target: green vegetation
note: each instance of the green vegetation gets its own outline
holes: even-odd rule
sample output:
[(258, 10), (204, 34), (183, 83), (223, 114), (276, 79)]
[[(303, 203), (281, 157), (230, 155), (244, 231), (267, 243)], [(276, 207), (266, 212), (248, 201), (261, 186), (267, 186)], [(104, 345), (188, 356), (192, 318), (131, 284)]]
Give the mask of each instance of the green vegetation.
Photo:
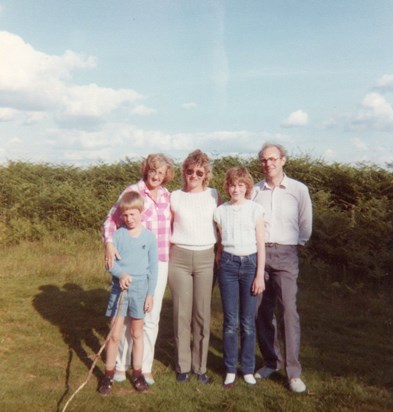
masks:
[[(286, 167), (288, 175), (301, 180), (309, 186), (314, 206), (314, 227), (312, 239), (302, 258), (318, 267), (318, 276), (324, 276), (331, 282), (341, 282), (360, 289), (365, 285), (391, 285), (393, 276), (393, 183), (393, 172), (375, 166), (361, 165), (357, 167), (339, 164), (330, 165), (307, 157), (290, 159)], [(139, 179), (140, 162), (128, 159), (115, 164), (100, 164), (83, 169), (77, 167), (11, 162), (0, 168), (0, 245), (13, 245), (23, 240), (41, 240), (49, 233), (55, 238), (61, 238), (67, 230), (74, 229), (97, 233), (110, 207), (125, 187)], [(256, 181), (262, 178), (258, 161), (254, 159), (241, 159), (237, 157), (225, 157), (214, 160), (214, 178), (211, 185), (221, 190), (225, 172), (229, 167), (241, 163), (247, 166)], [(178, 172), (176, 179), (170, 183), (169, 190), (181, 187), (181, 180)]]
[[(393, 411), (393, 310), (390, 291), (379, 288), (359, 289), (328, 282), (326, 278), (318, 276), (318, 270), (304, 262), (299, 284), (299, 307), (302, 325), (302, 347), (301, 356), (308, 393), (301, 395), (289, 393), (284, 375), (279, 374), (273, 379), (257, 383), (256, 387), (249, 387), (240, 378), (234, 390), (224, 390), (222, 386), (223, 368), (221, 330), (222, 314), (218, 288), (213, 289), (211, 340), (207, 371), (214, 379), (213, 385), (201, 386), (194, 379), (188, 384), (176, 384), (173, 366), (173, 343), (170, 293), (166, 294), (162, 314), (154, 369), (157, 383), (147, 394), (138, 394), (128, 382), (114, 385), (112, 396), (104, 398), (96, 392), (97, 384), (104, 371), (103, 359), (99, 359), (91, 379), (70, 404), (67, 411), (227, 411), (235, 412), (276, 411)], [(24, 241), (0, 249), (0, 364), (0, 410), (4, 412), (35, 411), (61, 411), (71, 395), (85, 380), (91, 365), (108, 332), (104, 314), (109, 292), (109, 277), (102, 268), (103, 260), (102, 246), (98, 234), (73, 230), (56, 239), (48, 235), (35, 242)], [(256, 365), (263, 363), (258, 352)]]
[[(69, 406), (69, 411), (135, 410), (140, 411), (195, 411), (199, 410), (244, 411), (393, 411), (393, 311), (391, 293), (393, 273), (393, 175), (390, 170), (366, 165), (354, 166), (324, 163), (305, 157), (289, 160), (287, 174), (309, 185), (314, 207), (314, 229), (312, 239), (302, 255), (302, 271), (299, 284), (299, 303), (302, 325), (302, 360), (308, 395), (289, 394), (284, 377), (279, 374), (273, 379), (248, 388), (240, 379), (232, 392), (222, 389), (223, 368), (221, 330), (222, 317), (218, 289), (214, 289), (211, 344), (208, 365), (214, 384), (203, 388), (194, 380), (188, 385), (176, 385), (173, 363), (171, 300), (167, 292), (162, 314), (155, 366), (157, 384), (146, 394), (137, 394), (129, 383), (115, 385), (112, 397), (103, 398), (95, 392), (104, 367), (101, 358), (89, 382)], [(109, 330), (103, 315), (108, 299), (109, 278), (103, 269), (100, 228), (107, 212), (124, 188), (139, 179), (139, 162), (127, 159), (115, 164), (100, 164), (85, 169), (59, 165), (12, 162), (0, 167), (0, 312), (2, 321), (0, 325), (0, 411), (61, 411), (67, 400), (85, 379), (93, 361)], [(221, 191), (225, 170), (240, 163), (248, 167), (256, 181), (262, 178), (257, 160), (228, 157), (215, 160), (213, 185)], [(176, 178), (169, 186), (170, 191), (182, 185), (178, 172)], [(263, 362), (258, 353), (257, 366)]]

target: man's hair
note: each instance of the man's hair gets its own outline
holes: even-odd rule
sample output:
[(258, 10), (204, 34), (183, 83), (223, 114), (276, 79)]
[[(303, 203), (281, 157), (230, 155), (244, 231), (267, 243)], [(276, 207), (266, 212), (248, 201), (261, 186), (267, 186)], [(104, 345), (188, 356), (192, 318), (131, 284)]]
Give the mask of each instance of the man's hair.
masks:
[(121, 198), (119, 203), (119, 207), (122, 212), (123, 212), (128, 209), (136, 209), (142, 212), (144, 208), (144, 201), (142, 197), (138, 192), (134, 191), (129, 191), (124, 194)]
[(240, 166), (236, 166), (227, 170), (223, 187), (224, 191), (229, 195), (229, 187), (234, 184), (239, 183), (244, 183), (246, 186), (246, 192), (245, 196), (248, 200), (250, 198), (253, 189), (254, 183), (253, 179), (246, 167)]
[(288, 157), (286, 149), (282, 145), (275, 143), (268, 142), (264, 143), (258, 154), (258, 157), (260, 161), (262, 156), (262, 155), (265, 150), (269, 148), (276, 148), (278, 149), (280, 153), (280, 157), (286, 157), (284, 158), (288, 159)]

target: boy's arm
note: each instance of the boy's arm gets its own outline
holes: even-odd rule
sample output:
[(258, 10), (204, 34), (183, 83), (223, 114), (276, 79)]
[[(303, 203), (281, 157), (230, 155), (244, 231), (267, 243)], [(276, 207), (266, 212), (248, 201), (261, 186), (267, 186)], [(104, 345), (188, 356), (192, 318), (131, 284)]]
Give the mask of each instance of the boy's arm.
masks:
[[(108, 271), (111, 275), (120, 279), (121, 276), (125, 274), (124, 269), (119, 263), (119, 259), (115, 259), (112, 263), (112, 266), (107, 268)], [(118, 250), (122, 250), (121, 244), (122, 230), (119, 230), (114, 233), (113, 239), (113, 243), (111, 243), (116, 251)]]
[(119, 280), (119, 284), (122, 290), (128, 289), (132, 282), (132, 278), (130, 274), (124, 273), (124, 274), (120, 276)]
[(146, 312), (150, 312), (152, 311), (154, 302), (153, 301), (153, 297), (152, 295), (148, 295), (145, 300), (144, 311)]

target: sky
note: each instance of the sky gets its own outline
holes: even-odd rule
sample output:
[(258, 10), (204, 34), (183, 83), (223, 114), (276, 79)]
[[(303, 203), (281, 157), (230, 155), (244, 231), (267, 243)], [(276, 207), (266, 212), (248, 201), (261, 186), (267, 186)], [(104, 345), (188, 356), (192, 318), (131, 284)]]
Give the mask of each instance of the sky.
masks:
[(212, 157), (232, 155), (256, 156), (263, 143), (268, 141), (284, 144), (290, 156), (308, 156), (322, 161), (357, 164), (363, 162), (384, 167), (393, 161), (393, 0), (30, 0), (0, 0), (0, 164), (17, 161), (85, 166), (144, 157), (150, 153), (163, 152), (178, 162), (194, 149), (201, 149)]

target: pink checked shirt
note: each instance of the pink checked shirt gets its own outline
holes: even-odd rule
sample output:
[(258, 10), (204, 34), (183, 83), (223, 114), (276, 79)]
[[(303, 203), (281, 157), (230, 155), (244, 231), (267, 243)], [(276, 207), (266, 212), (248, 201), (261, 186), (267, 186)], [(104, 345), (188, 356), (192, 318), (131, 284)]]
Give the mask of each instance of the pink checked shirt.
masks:
[[(141, 195), (144, 200), (144, 209), (142, 213), (142, 222), (145, 227), (156, 235), (158, 246), (159, 261), (165, 262), (169, 260), (169, 248), (171, 232), (170, 192), (165, 188), (160, 186), (157, 195), (157, 201), (153, 200), (147, 187), (144, 181), (140, 180), (138, 183), (128, 186), (123, 192), (119, 198), (126, 192), (135, 191)], [(113, 234), (118, 227), (122, 226), (123, 222), (121, 211), (119, 207), (119, 200), (110, 210), (103, 225), (103, 239), (104, 243), (111, 242)]]

